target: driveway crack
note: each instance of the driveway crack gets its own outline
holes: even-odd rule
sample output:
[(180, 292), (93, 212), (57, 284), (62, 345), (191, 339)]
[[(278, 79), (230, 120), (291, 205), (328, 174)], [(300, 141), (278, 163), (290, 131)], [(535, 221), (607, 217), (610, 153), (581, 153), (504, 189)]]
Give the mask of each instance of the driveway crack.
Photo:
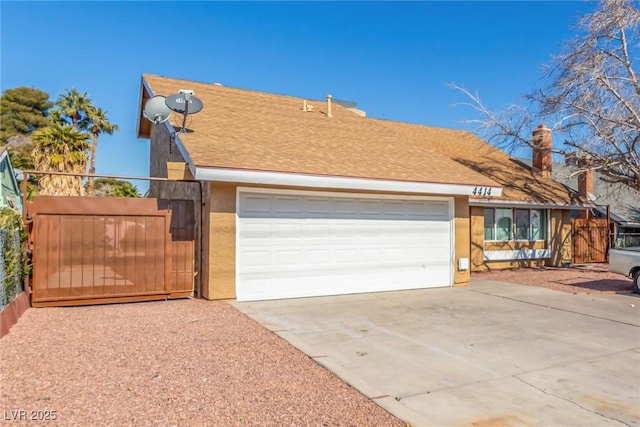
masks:
[(538, 387), (533, 384), (528, 382), (517, 376), (512, 377), (527, 385), (545, 394), (567, 402), (572, 404), (588, 412), (619, 423), (627, 427), (631, 427), (630, 425), (619, 419), (612, 417), (600, 412), (592, 410), (582, 405), (575, 401), (563, 397), (547, 391), (545, 389)]

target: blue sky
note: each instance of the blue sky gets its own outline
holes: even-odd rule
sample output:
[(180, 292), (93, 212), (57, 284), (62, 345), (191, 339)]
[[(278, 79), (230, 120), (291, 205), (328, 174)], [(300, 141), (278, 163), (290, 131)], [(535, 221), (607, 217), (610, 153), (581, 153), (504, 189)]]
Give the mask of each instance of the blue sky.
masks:
[[(2, 90), (24, 85), (48, 92), (52, 100), (72, 86), (89, 95), (121, 129), (116, 135), (100, 137), (97, 161), (97, 173), (148, 176), (149, 143), (135, 137), (140, 79), (142, 72), (321, 100), (330, 92), (335, 98), (355, 101), (369, 116), (449, 128), (472, 129), (462, 120), (476, 117), (471, 109), (452, 106), (465, 98), (447, 86), (451, 81), (478, 92), (487, 105), (495, 110), (518, 101), (521, 95), (541, 85), (540, 67), (561, 51), (561, 43), (572, 36), (571, 26), (580, 16), (595, 9), (597, 3), (580, 1), (562, 2), (482, 2), (217, 2), (0, 2), (1, 53), (0, 86)], [(143, 191), (148, 184), (135, 182)]]

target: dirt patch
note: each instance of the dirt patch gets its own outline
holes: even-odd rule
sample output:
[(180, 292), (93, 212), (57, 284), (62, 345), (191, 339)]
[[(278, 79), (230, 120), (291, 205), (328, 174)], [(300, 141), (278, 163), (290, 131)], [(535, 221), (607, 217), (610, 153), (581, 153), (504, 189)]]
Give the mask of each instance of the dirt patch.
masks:
[(611, 293), (632, 293), (632, 280), (628, 277), (610, 272), (606, 265), (590, 265), (561, 268), (548, 267), (536, 268), (526, 268), (484, 272), (473, 272), (471, 278), (481, 280), (493, 280), (518, 284), (544, 287), (570, 293), (602, 294)]
[(134, 425), (310, 425), (325, 426), (350, 425), (403, 426), (402, 422), (287, 343), (225, 303), (200, 300), (171, 301), (80, 307), (30, 309), (0, 342), (0, 409), (5, 416), (1, 425), (12, 425), (21, 420), (48, 420), (47, 425), (89, 425), (93, 426)]

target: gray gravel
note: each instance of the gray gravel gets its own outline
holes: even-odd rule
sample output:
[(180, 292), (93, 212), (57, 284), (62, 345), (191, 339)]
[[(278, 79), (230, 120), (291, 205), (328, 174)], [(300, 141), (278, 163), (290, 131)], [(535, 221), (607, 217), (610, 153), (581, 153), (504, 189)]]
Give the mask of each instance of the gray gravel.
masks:
[(271, 332), (267, 331), (226, 303), (191, 299), (187, 300), (65, 308), (31, 308), (0, 342), (0, 413), (3, 425), (13, 424), (12, 417), (56, 417), (48, 425), (111, 425), (157, 425), (240, 426), (244, 425), (381, 426), (399, 426), (403, 423)]

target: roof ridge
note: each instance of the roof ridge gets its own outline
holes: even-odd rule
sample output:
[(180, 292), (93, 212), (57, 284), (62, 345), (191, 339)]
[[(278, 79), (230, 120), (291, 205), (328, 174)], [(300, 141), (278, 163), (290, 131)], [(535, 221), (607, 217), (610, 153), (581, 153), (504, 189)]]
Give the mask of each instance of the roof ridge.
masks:
[[(150, 76), (156, 78), (166, 79), (176, 81), (181, 81), (187, 83), (192, 83), (209, 86), (218, 87), (224, 89), (228, 89), (266, 95), (286, 98), (300, 100), (300, 101), (305, 100), (315, 102), (326, 102), (326, 99), (318, 99), (314, 98), (297, 96), (279, 93), (258, 90), (226, 85), (221, 83), (216, 84), (216, 82), (212, 83), (210, 82), (191, 80), (172, 77), (148, 73), (143, 73), (142, 76), (146, 80), (145, 76)], [(332, 107), (339, 106), (348, 110), (348, 109), (336, 103), (333, 103)]]

